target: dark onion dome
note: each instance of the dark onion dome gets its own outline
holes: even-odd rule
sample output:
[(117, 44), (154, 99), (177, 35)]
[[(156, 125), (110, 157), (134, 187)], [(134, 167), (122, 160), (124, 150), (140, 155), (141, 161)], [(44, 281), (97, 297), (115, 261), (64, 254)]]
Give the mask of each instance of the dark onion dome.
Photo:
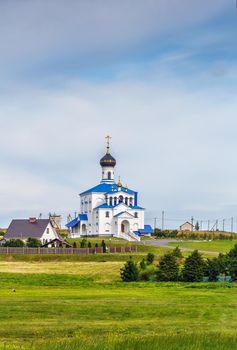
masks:
[(100, 164), (102, 167), (107, 166), (115, 167), (116, 163), (116, 160), (112, 157), (110, 153), (106, 153), (106, 154), (102, 159), (101, 157)]

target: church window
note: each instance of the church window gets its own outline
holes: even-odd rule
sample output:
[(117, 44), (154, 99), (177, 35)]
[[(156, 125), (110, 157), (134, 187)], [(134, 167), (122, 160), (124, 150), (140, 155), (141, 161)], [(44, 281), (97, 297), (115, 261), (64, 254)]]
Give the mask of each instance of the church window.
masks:
[(111, 180), (111, 172), (108, 172), (108, 179)]
[(114, 204), (116, 207), (117, 203), (117, 198), (115, 196), (114, 200)]
[(47, 234), (49, 234), (49, 228), (47, 228)]
[(113, 199), (114, 198), (110, 197), (109, 202), (110, 206), (114, 205), (113, 204), (113, 201), (112, 203)]
[(123, 201), (123, 196), (119, 196), (119, 203), (122, 203)]
[(138, 213), (136, 211), (134, 214), (135, 218), (138, 218)]
[(125, 200), (125, 204), (128, 205), (128, 198), (126, 196)]
[(133, 198), (131, 196), (129, 200), (130, 201), (130, 205), (134, 204), (133, 203)]
[(110, 215), (109, 211), (106, 211), (106, 217), (108, 218), (110, 216), (109, 213)]

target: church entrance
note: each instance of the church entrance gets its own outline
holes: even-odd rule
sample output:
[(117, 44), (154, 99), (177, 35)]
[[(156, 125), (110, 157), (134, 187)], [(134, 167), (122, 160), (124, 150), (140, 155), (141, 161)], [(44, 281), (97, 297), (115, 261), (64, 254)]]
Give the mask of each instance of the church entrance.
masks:
[(82, 224), (82, 234), (85, 235), (86, 235), (87, 231), (86, 228), (86, 224)]
[(125, 221), (122, 221), (121, 226), (121, 232), (124, 233), (128, 233), (130, 229), (130, 226), (128, 221), (127, 220), (123, 220)]

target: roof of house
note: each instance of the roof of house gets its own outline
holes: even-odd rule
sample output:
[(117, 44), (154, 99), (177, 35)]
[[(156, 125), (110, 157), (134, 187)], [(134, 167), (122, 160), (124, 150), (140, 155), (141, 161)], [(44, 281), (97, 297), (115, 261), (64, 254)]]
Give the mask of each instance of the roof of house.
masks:
[(150, 234), (154, 233), (154, 231), (151, 226), (152, 225), (144, 225), (144, 229), (140, 229), (136, 232), (133, 233), (140, 235), (138, 234)]
[[(118, 188), (117, 184), (113, 183), (109, 184), (107, 183), (102, 183), (98, 185), (83, 192), (79, 195), (84, 195), (88, 193), (94, 193), (96, 192), (109, 194), (116, 193), (118, 192)], [(132, 190), (128, 189), (122, 186), (121, 191), (130, 194), (135, 194), (136, 192)]]
[(29, 219), (15, 219), (17, 220), (13, 220), (8, 228), (6, 233), (4, 237), (6, 239), (13, 239), (18, 238), (22, 239), (31, 237), (32, 238), (36, 238), (40, 239), (45, 231), (50, 221), (49, 219), (39, 219), (34, 222), (35, 223), (30, 223)]
[(187, 221), (188, 222), (183, 223), (180, 227), (182, 227), (184, 225), (188, 224), (194, 227), (195, 226), (191, 223)]
[(68, 223), (67, 222), (66, 227), (70, 228), (74, 227), (79, 224), (80, 221), (88, 221), (88, 217), (87, 214), (79, 214), (77, 217)]

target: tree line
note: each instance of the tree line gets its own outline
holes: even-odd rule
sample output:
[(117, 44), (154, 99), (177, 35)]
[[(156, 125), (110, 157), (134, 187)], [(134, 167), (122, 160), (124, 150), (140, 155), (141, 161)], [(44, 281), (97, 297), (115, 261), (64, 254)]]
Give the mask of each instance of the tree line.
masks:
[(237, 244), (226, 254), (221, 254), (217, 257), (213, 258), (204, 259), (202, 255), (195, 249), (185, 260), (179, 248), (177, 247), (171, 252), (164, 254), (160, 259), (158, 265), (154, 265), (154, 254), (150, 253), (140, 263), (136, 263), (131, 257), (125, 264), (121, 271), (121, 278), (124, 282), (141, 281), (175, 282), (181, 281), (186, 282), (200, 282), (205, 280), (211, 282), (218, 281), (219, 276), (230, 277), (232, 281), (237, 281)]

